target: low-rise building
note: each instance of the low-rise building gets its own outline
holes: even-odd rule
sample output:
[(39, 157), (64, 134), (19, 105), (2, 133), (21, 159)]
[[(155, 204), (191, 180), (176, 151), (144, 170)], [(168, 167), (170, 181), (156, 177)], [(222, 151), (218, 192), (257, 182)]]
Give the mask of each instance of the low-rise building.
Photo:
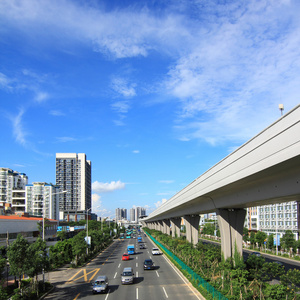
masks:
[[(22, 216), (14, 215), (0, 215), (0, 246), (6, 246), (12, 243), (16, 239), (18, 234), (22, 234), (29, 242), (34, 242), (39, 236), (42, 237), (43, 218), (35, 217), (29, 217), (28, 214), (23, 214)], [(45, 219), (45, 240), (48, 240), (56, 238), (58, 222), (60, 221), (51, 219)]]

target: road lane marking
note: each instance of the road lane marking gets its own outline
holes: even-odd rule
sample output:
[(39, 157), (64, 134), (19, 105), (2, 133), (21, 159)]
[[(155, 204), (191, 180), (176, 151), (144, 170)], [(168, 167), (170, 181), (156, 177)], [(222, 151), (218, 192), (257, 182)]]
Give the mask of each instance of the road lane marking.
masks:
[(117, 275), (117, 273), (116, 271), (114, 278), (115, 279)]
[(166, 291), (164, 287), (162, 287), (165, 294), (166, 298), (168, 298), (168, 293), (167, 295)]
[(72, 300), (75, 300), (79, 297), (80, 293), (78, 294), (77, 294), (75, 298)]
[(138, 288), (136, 288), (136, 299), (140, 299), (138, 297)]
[(109, 289), (106, 295), (105, 300), (107, 300), (108, 297), (110, 292), (110, 289)]
[(157, 270), (156, 273), (159, 278), (159, 274)]
[[(86, 282), (90, 282), (100, 270), (100, 268), (96, 268), (98, 269), (95, 269), (87, 273), (86, 270), (86, 269), (79, 270), (76, 274), (71, 277), (67, 282), (64, 283), (66, 284), (71, 283), (73, 281), (77, 281), (82, 278), (84, 278), (85, 283)], [(92, 272), (93, 274), (88, 281), (87, 276), (87, 275), (91, 274)], [(79, 277), (75, 278), (79, 273), (80, 273), (83, 272), (83, 275)]]
[(138, 267), (138, 263), (136, 263), (136, 267)]
[(118, 268), (120, 268), (121, 264), (120, 265), (119, 263)]
[(202, 295), (200, 294), (201, 296), (199, 297), (192, 288), (192, 284), (182, 275), (179, 272), (173, 265), (169, 259), (169, 257), (168, 259), (165, 255), (163, 256), (164, 258), (169, 264), (182, 280), (185, 284), (193, 293), (197, 298), (197, 299), (201, 300), (204, 299)]
[(138, 278), (138, 270), (136, 273), (136, 278)]

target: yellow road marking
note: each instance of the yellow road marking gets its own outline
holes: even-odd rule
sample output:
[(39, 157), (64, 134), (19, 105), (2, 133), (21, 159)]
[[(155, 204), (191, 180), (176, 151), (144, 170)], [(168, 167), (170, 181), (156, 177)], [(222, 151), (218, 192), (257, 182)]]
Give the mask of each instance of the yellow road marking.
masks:
[(77, 295), (76, 296), (73, 300), (75, 300), (79, 297), (80, 293)]
[[(95, 269), (87, 273), (85, 269), (79, 271), (68, 280), (65, 284), (72, 283), (70, 282), (74, 281), (72, 282), (77, 281), (83, 277), (85, 282), (90, 282), (100, 270), (100, 268), (96, 268), (98, 269)], [(87, 276), (87, 275), (91, 274), (92, 272), (93, 274), (88, 281)], [(79, 273), (80, 273), (83, 272), (83, 275), (79, 277), (75, 278)]]

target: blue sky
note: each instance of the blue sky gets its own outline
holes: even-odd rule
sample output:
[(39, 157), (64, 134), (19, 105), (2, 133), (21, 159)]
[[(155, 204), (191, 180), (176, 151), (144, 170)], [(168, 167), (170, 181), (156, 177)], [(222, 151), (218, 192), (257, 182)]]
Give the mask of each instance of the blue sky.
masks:
[(59, 152), (85, 153), (92, 162), (93, 212), (103, 216), (114, 216), (116, 207), (129, 209), (134, 206), (145, 206), (149, 213), (219, 161), (280, 117), (279, 104), (283, 103), (287, 112), (299, 103), (300, 87), (300, 2), (287, 0), (249, 1), (159, 0), (155, 1), (131, 0), (82, 1), (52, 0), (0, 0), (0, 123), (1, 133), (0, 166), (28, 174), (30, 184), (35, 181), (55, 182), (55, 154)]

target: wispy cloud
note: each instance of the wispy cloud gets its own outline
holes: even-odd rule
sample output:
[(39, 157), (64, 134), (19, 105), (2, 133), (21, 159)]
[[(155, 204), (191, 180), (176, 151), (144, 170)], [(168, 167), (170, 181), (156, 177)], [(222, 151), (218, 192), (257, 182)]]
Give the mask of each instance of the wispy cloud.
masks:
[(77, 139), (72, 137), (57, 137), (57, 139), (56, 137), (57, 141), (62, 143), (71, 142), (77, 141)]
[[(139, 58), (149, 58), (150, 54), (164, 56), (168, 59), (167, 74), (160, 74), (158, 82), (152, 82), (161, 99), (171, 99), (176, 103), (177, 115), (174, 121), (174, 128), (178, 138), (183, 141), (198, 139), (214, 145), (228, 141), (232, 143), (239, 143), (251, 137), (279, 117), (278, 102), (284, 102), (289, 110), (300, 102), (296, 96), (300, 94), (300, 76), (299, 72), (300, 60), (300, 24), (298, 12), (300, 5), (297, 1), (275, 1), (269, 0), (244, 2), (234, 1), (225, 4), (218, 1), (188, 1), (170, 5), (158, 15), (144, 4), (131, 6), (121, 9), (81, 6), (75, 1), (17, 1), (5, 0), (0, 2), (0, 22), (33, 38), (43, 37), (45, 44), (54, 42), (65, 45), (66, 40), (71, 44), (78, 43), (92, 45), (93, 51), (100, 52), (110, 59)], [(124, 76), (117, 76), (112, 79), (111, 88), (127, 100), (114, 102), (111, 107), (121, 116), (114, 124), (121, 126), (125, 124), (124, 119), (132, 105), (127, 99), (137, 95), (137, 85)], [(0, 84), (7, 87), (11, 86), (7, 78), (1, 75)], [(31, 77), (31, 71), (25, 70), (24, 74)], [(35, 97), (44, 100), (48, 97)], [(45, 37), (45, 27), (48, 33)]]
[(18, 114), (14, 116), (10, 116), (10, 119), (12, 123), (13, 128), (13, 132), (16, 142), (22, 145), (23, 146), (28, 146), (28, 142), (26, 139), (27, 133), (24, 128), (23, 121), (22, 119), (25, 111), (23, 110), (25, 109), (20, 109)]
[(112, 107), (112, 109), (121, 114), (126, 114), (128, 111), (130, 107), (129, 102), (127, 101), (118, 101), (116, 102), (111, 105)]
[(38, 91), (37, 93), (36, 91), (36, 94), (34, 98), (35, 101), (39, 103), (46, 101), (49, 97), (49, 94), (45, 92)]
[(8, 90), (12, 89), (11, 84), (11, 80), (4, 74), (0, 72), (0, 88), (6, 89)]
[(132, 153), (137, 154), (141, 153), (140, 152), (139, 150), (133, 150)]
[(127, 98), (131, 97), (136, 96), (136, 92), (135, 90), (136, 84), (132, 83), (129, 83), (127, 79), (119, 77), (114, 77), (112, 80), (111, 85), (112, 89), (118, 93), (119, 94)]
[(109, 183), (104, 183), (96, 181), (92, 183), (92, 188), (93, 192), (100, 193), (112, 192), (116, 190), (125, 189), (125, 183), (123, 183), (120, 181), (113, 181)]
[(174, 183), (174, 180), (160, 180), (159, 183), (169, 184)]
[(56, 110), (52, 110), (48, 113), (51, 115), (56, 116), (65, 116), (65, 113), (61, 112), (63, 111)]

